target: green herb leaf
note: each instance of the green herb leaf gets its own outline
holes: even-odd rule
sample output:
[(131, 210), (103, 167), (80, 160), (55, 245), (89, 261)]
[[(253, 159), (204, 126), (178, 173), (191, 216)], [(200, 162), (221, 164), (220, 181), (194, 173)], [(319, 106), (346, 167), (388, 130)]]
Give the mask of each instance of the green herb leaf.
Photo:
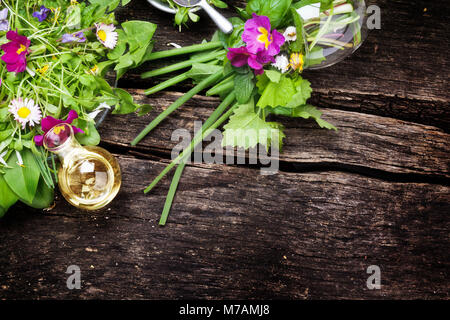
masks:
[(16, 203), (19, 198), (17, 196), (9, 187), (4, 179), (3, 175), (1, 173), (0, 175), (0, 196), (1, 194), (0, 201), (0, 217), (2, 217), (11, 206)]
[[(294, 83), (292, 79), (285, 76), (286, 75), (281, 75), (279, 79), (275, 78), (274, 80), (278, 80), (278, 82), (272, 82), (265, 72), (264, 74), (258, 77), (257, 86), (261, 95), (260, 99), (257, 103), (257, 106), (261, 108), (271, 107), (284, 106), (289, 103), (296, 92), (297, 92)], [(274, 78), (272, 74), (272, 78)]]
[(224, 127), (222, 145), (224, 146), (241, 147), (245, 149), (255, 147), (258, 143), (264, 145), (268, 148), (274, 139), (280, 149), (281, 149), (282, 140), (285, 136), (282, 130), (283, 129), (282, 125), (274, 122), (267, 122), (262, 119), (254, 111), (255, 108), (253, 98), (248, 103), (239, 105), (235, 110), (233, 115), (231, 115), (228, 123)]
[(307, 104), (305, 105), (299, 106), (295, 108), (278, 107), (271, 110), (271, 112), (275, 114), (280, 115), (291, 117), (300, 117), (306, 119), (311, 118), (315, 120), (321, 128), (332, 129), (337, 131), (337, 128), (333, 125), (322, 119), (321, 118), (322, 112), (312, 105)]
[(31, 151), (28, 149), (23, 149), (20, 153), (23, 160), (23, 167), (18, 164), (18, 159), (15, 151), (10, 156), (7, 163), (10, 168), (5, 168), (4, 178), (10, 189), (21, 199), (25, 201), (31, 202), (35, 196), (38, 184), (40, 174), (40, 170)]
[(250, 71), (244, 74), (237, 74), (234, 79), (234, 91), (236, 96), (236, 100), (237, 100), (239, 104), (244, 104), (248, 102), (250, 98), (255, 87), (255, 84), (253, 80), (254, 79), (254, 75), (252, 71)]
[(258, 15), (262, 15), (266, 16), (270, 19), (272, 28), (276, 28), (280, 25), (284, 18), (291, 5), (292, 0), (250, 0), (246, 6), (246, 10), (247, 14), (251, 15), (252, 13), (256, 13)]
[(214, 74), (218, 72), (222, 72), (223, 68), (222, 66), (215, 65), (203, 63), (194, 63), (191, 68), (186, 74), (186, 76), (192, 79), (197, 82), (199, 82), (212, 74)]
[(95, 126), (95, 122), (89, 121), (87, 123), (87, 127), (83, 129), (85, 133), (77, 133), (76, 136), (77, 140), (83, 145), (87, 145), (92, 146), (98, 145), (100, 142), (100, 136)]
[(42, 177), (39, 181), (37, 190), (32, 202), (29, 202), (24, 199), (20, 200), (32, 208), (41, 209), (42, 209), (50, 207), (54, 201), (54, 189), (51, 188), (47, 186), (47, 185)]

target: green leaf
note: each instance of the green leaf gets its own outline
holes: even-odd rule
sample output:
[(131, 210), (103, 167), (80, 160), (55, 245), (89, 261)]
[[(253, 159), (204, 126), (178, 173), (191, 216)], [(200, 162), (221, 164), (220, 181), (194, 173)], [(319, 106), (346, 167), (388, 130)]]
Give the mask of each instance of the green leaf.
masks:
[(133, 52), (134, 51), (140, 48), (148, 46), (152, 38), (157, 26), (155, 24), (145, 21), (138, 21), (133, 20), (122, 23), (122, 27), (127, 37), (127, 41), (129, 45), (129, 51)]
[(1, 194), (0, 201), (0, 218), (4, 215), (11, 206), (16, 203), (19, 198), (17, 196), (9, 187), (4, 179), (3, 175), (1, 173), (0, 175), (0, 196)]
[(191, 69), (185, 75), (197, 82), (199, 82), (209, 76), (218, 72), (222, 72), (223, 68), (224, 67), (216, 65), (201, 63), (197, 63), (193, 64)]
[(250, 71), (245, 74), (237, 74), (234, 79), (234, 90), (236, 97), (237, 102), (240, 104), (244, 104), (248, 102), (252, 94), (254, 87), (255, 89), (255, 84), (253, 80), (254, 79), (254, 75), (252, 71)]
[(41, 176), (41, 178), (39, 181), (37, 191), (34, 198), (32, 202), (24, 201), (26, 200), (22, 199), (20, 200), (29, 206), (36, 209), (44, 209), (50, 207), (54, 201), (54, 189), (48, 187), (44, 180)]
[(23, 160), (23, 167), (18, 164), (18, 159), (15, 151), (10, 156), (7, 162), (10, 168), (5, 168), (4, 178), (9, 187), (19, 198), (29, 202), (33, 200), (36, 192), (40, 174), (40, 170), (31, 151), (28, 149), (23, 149), (20, 153)]
[(278, 82), (272, 82), (265, 73), (264, 75), (259, 76), (257, 84), (256, 84), (259, 89), (261, 96), (257, 104), (258, 107), (263, 108), (269, 106), (271, 107), (284, 106), (291, 101), (292, 98), (297, 91), (296, 90), (293, 80), (289, 78), (284, 75), (282, 75)]
[(269, 79), (272, 82), (279, 83), (282, 74), (279, 72), (275, 70), (267, 70), (266, 69), (265, 74)]
[(291, 5), (292, 0), (250, 0), (247, 5), (246, 10), (247, 14), (251, 15), (253, 13), (257, 13), (255, 14), (260, 15), (267, 16), (270, 20), (272, 29), (277, 28), (283, 20)]
[(296, 92), (292, 97), (292, 98), (285, 107), (289, 108), (293, 108), (306, 104), (306, 101), (310, 98), (312, 90), (311, 86), (309, 81), (300, 77), (295, 81), (295, 84)]
[(291, 108), (279, 107), (272, 109), (271, 112), (275, 114), (280, 115), (291, 117), (301, 117), (305, 119), (311, 118), (315, 120), (321, 128), (331, 129), (337, 131), (337, 128), (333, 125), (322, 119), (321, 118), (322, 112), (312, 105), (307, 104), (305, 105), (299, 106), (295, 108)]
[(114, 93), (120, 98), (120, 102), (116, 106), (112, 113), (115, 114), (128, 114), (134, 112), (140, 106), (133, 102), (133, 98), (130, 93), (129, 93), (125, 90), (118, 88), (114, 90)]
[(252, 98), (248, 103), (239, 105), (235, 110), (229, 121), (224, 127), (222, 145), (224, 146), (241, 147), (245, 149), (255, 147), (258, 143), (264, 145), (268, 148), (271, 144), (272, 140), (275, 140), (280, 149), (282, 140), (285, 136), (282, 130), (283, 128), (280, 124), (272, 122), (267, 122), (262, 119), (254, 112), (254, 102)]
[(94, 122), (89, 121), (87, 124), (87, 128), (83, 129), (85, 133), (77, 133), (76, 136), (77, 140), (83, 145), (87, 145), (94, 146), (99, 144), (100, 142), (100, 136), (95, 126)]

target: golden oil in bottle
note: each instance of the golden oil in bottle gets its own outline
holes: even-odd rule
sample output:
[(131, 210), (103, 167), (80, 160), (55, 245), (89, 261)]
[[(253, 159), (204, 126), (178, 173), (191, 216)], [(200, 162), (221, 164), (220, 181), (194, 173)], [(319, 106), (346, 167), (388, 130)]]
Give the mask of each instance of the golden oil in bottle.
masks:
[(61, 193), (68, 202), (76, 207), (88, 210), (96, 210), (102, 208), (112, 201), (119, 191), (121, 183), (121, 176), (120, 167), (117, 161), (109, 152), (102, 148), (90, 146), (84, 147), (80, 145), (74, 137), (72, 127), (67, 124), (58, 124), (47, 132), (44, 138), (44, 146), (52, 152), (58, 155), (61, 163), (58, 173), (58, 182)]

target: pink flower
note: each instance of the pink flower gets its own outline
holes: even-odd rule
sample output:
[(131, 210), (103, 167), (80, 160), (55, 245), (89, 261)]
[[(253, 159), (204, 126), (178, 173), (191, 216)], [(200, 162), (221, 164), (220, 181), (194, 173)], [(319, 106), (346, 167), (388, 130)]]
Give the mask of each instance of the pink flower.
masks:
[(245, 65), (249, 65), (254, 70), (256, 74), (262, 74), (264, 65), (270, 62), (275, 62), (275, 59), (271, 56), (265, 51), (258, 52), (257, 54), (250, 53), (247, 48), (248, 47), (243, 46), (238, 48), (229, 48), (229, 52), (227, 53), (227, 57), (232, 65), (236, 67), (241, 67)]
[(252, 15), (253, 18), (246, 21), (244, 28), (244, 31), (242, 35), (242, 40), (247, 44), (247, 48), (250, 53), (256, 54), (261, 51), (266, 51), (271, 56), (277, 55), (280, 51), (280, 47), (284, 44), (285, 40), (284, 36), (276, 30), (271, 31), (271, 26), (269, 18), (265, 16), (259, 16), (254, 13)]
[[(76, 111), (72, 110), (70, 110), (68, 115), (67, 120), (64, 120), (56, 119), (50, 116), (45, 117), (41, 122), (41, 128), (44, 132), (44, 135), (38, 135), (34, 136), (34, 140), (36, 145), (41, 146), (43, 145), (43, 140), (45, 133), (46, 133), (55, 126), (59, 124), (64, 123), (71, 124), (74, 120), (78, 118), (78, 115)], [(84, 131), (74, 126), (72, 126), (74, 133), (74, 134), (79, 133), (84, 133)]]
[(1, 58), (7, 65), (7, 72), (15, 72), (17, 73), (25, 71), (27, 63), (26, 60), (26, 56), (29, 52), (28, 49), (30, 45), (30, 41), (27, 37), (19, 35), (16, 31), (8, 31), (6, 35), (7, 39), (11, 41), (5, 44), (0, 47), (5, 53)]

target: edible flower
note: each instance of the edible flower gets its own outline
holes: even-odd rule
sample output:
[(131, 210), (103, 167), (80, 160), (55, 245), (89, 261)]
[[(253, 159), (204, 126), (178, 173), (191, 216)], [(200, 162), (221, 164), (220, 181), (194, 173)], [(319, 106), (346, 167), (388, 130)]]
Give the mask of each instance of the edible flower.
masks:
[(69, 33), (64, 34), (61, 39), (61, 43), (66, 43), (75, 42), (82, 43), (86, 41), (86, 38), (83, 32), (81, 31), (74, 33), (73, 34)]
[(3, 8), (5, 9), (0, 10), (0, 31), (8, 31), (9, 29), (8, 12), (9, 12), (7, 8)]
[(38, 19), (40, 23), (41, 22), (43, 21), (47, 18), (49, 11), (50, 13), (50, 9), (46, 8), (43, 4), (40, 8), (40, 10), (33, 13), (32, 15), (33, 17)]
[(271, 30), (271, 26), (269, 18), (265, 16), (259, 16), (254, 13), (252, 15), (252, 19), (247, 20), (244, 26), (244, 31), (242, 35), (242, 40), (246, 43), (248, 51), (251, 53), (256, 54), (261, 51), (267, 51), (268, 55), (273, 56), (277, 55), (280, 51), (280, 47), (284, 44), (285, 40), (284, 36), (276, 30)]
[(25, 129), (26, 125), (34, 126), (34, 125), (39, 123), (42, 117), (40, 108), (34, 101), (33, 99), (28, 99), (23, 100), (22, 98), (18, 98), (12, 100), (9, 106), (9, 112), (14, 115), (14, 119), (22, 125), (22, 129)]
[(272, 65), (283, 73), (287, 72), (290, 66), (288, 58), (284, 55), (279, 55), (275, 57), (275, 63), (272, 64)]
[[(43, 145), (43, 139), (45, 134), (51, 129), (55, 126), (62, 123), (72, 124), (73, 120), (77, 119), (78, 118), (78, 114), (75, 110), (70, 110), (68, 114), (68, 116), (66, 120), (55, 119), (54, 117), (50, 116), (48, 116), (43, 119), (42, 120), (41, 124), (41, 128), (44, 133), (44, 135), (38, 135), (34, 136), (34, 141), (36, 145), (41, 146)], [(84, 133), (84, 131), (72, 125), (72, 128), (74, 132), (74, 134), (79, 133)]]
[(270, 62), (275, 62), (275, 59), (264, 51), (261, 51), (256, 54), (249, 52), (247, 47), (243, 46), (238, 48), (230, 48), (227, 54), (227, 58), (229, 59), (231, 64), (236, 67), (241, 67), (247, 65), (255, 70), (255, 74), (259, 75), (264, 72), (263, 67), (266, 64)]
[(110, 49), (114, 49), (115, 45), (116, 47), (118, 37), (118, 33), (115, 31), (116, 27), (112, 24), (106, 25), (108, 24), (101, 23), (99, 24), (95, 24), (96, 30), (96, 35), (99, 41), (106, 47)]
[(284, 37), (286, 41), (295, 41), (297, 38), (297, 31), (295, 26), (290, 26), (288, 27), (287, 27), (283, 34)]
[(5, 53), (1, 58), (7, 65), (7, 72), (14, 72), (18, 73), (26, 70), (26, 56), (29, 52), (28, 53), (28, 49), (30, 45), (30, 41), (27, 37), (19, 35), (16, 31), (7, 31), (6, 38), (11, 41), (5, 44), (0, 47)]
[(304, 57), (302, 54), (298, 53), (292, 53), (289, 60), (290, 64), (290, 67), (294, 70), (298, 70), (298, 72), (301, 72), (303, 69), (304, 61)]

